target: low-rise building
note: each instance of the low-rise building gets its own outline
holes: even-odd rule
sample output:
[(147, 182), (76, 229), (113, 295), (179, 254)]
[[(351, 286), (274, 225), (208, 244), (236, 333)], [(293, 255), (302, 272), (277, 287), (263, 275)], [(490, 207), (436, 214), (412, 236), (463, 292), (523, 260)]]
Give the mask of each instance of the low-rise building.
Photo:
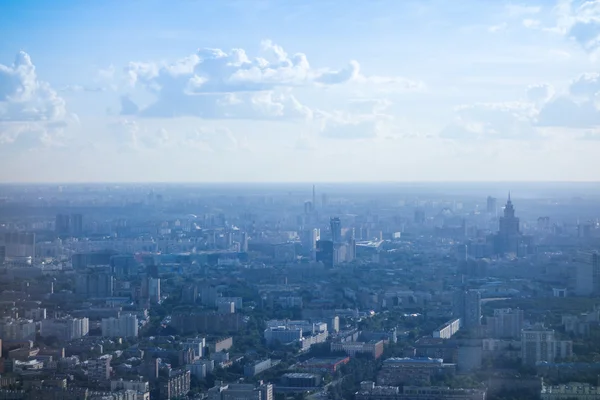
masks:
[(460, 324), (461, 321), (460, 318), (456, 318), (449, 321), (439, 327), (435, 330), (433, 332), (432, 336), (435, 338), (449, 339), (456, 333), (459, 331), (461, 325)]
[(342, 351), (350, 356), (354, 356), (360, 353), (372, 355), (371, 356), (376, 359), (379, 358), (383, 353), (383, 342), (381, 339), (380, 341), (364, 342), (351, 342), (331, 343), (331, 352), (337, 352)]
[(445, 364), (442, 359), (422, 358), (390, 358), (385, 360), (377, 378), (377, 383), (381, 386), (396, 386), (408, 384), (425, 385), (429, 385), (433, 377), (438, 377), (451, 376), (456, 372), (456, 368), (455, 364)]
[(260, 361), (256, 362), (244, 366), (244, 376), (248, 377), (252, 377), (272, 367), (273, 365), (272, 360), (270, 359)]
[(600, 387), (594, 386), (586, 383), (572, 382), (571, 383), (552, 386), (543, 384), (540, 394), (541, 400), (600, 400)]

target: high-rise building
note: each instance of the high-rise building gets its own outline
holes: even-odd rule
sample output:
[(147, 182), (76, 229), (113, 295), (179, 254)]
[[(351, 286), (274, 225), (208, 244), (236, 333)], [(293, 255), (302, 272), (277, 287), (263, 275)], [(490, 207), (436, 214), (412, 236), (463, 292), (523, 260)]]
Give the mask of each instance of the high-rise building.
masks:
[(333, 241), (325, 240), (318, 240), (316, 247), (316, 262), (322, 262), (325, 266), (330, 267), (334, 267), (334, 245)]
[(453, 312), (455, 317), (461, 319), (461, 327), (468, 330), (478, 327), (481, 323), (481, 295), (479, 291), (475, 290), (459, 290), (454, 294), (453, 305)]
[(492, 215), (496, 215), (497, 209), (497, 199), (493, 197), (489, 196), (488, 195), (487, 200), (486, 209), (487, 213)]
[(533, 253), (534, 249), (533, 244), (533, 237), (529, 236), (523, 236), (520, 231), (519, 222), (519, 218), (515, 217), (515, 210), (509, 193), (508, 199), (504, 209), (503, 214), (499, 219), (499, 230), (497, 234), (488, 237), (488, 242), (494, 246), (494, 254), (501, 255), (508, 253), (512, 253), (518, 256), (522, 256)]
[(305, 251), (312, 252), (316, 250), (316, 243), (320, 238), (320, 234), (319, 229), (309, 229), (302, 231), (301, 236), (301, 243)]
[(334, 217), (330, 219), (330, 225), (331, 235), (333, 243), (341, 243), (342, 241), (342, 234), (341, 221), (338, 217)]
[(160, 278), (148, 278), (148, 296), (151, 302), (156, 304), (160, 302), (161, 294), (161, 283)]

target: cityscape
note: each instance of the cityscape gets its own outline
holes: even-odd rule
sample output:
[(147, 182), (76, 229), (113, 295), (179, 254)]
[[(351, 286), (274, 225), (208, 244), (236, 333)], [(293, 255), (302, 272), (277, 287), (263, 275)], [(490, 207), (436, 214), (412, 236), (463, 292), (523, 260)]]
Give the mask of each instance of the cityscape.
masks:
[(0, 400), (600, 400), (600, 0), (0, 0)]
[(501, 399), (524, 398), (558, 399), (600, 396), (600, 282), (598, 186), (583, 184), (515, 184), (512, 192), (499, 190), (477, 195), (495, 185), (471, 184), (305, 184), (3, 185), (0, 203), (0, 291), (2, 352), (0, 397), (10, 399), (300, 399)]

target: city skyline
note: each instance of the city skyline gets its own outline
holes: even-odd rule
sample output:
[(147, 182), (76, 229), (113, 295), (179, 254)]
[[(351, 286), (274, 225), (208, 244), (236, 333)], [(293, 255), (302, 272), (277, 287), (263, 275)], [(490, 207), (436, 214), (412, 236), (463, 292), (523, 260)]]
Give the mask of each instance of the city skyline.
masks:
[(225, 1), (214, 3), (181, 1), (138, 4), (110, 1), (86, 6), (66, 0), (49, 3), (31, 0), (0, 4), (0, 182), (228, 182), (471, 181), (597, 181), (600, 113), (593, 99), (600, 88), (597, 62), (600, 12), (594, 2), (573, 1), (465, 2), (456, 5), (438, 1), (317, 2)]

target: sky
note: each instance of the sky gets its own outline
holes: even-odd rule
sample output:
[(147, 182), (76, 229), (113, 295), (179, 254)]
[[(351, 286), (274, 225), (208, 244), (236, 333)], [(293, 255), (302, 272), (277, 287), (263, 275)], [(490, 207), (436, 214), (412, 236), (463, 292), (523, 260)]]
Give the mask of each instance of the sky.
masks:
[(70, 0), (5, 0), (0, 2), (0, 182), (209, 182), (552, 181), (598, 181), (600, 166), (600, 0), (481, 1), (413, 0), (105, 0), (97, 2)]

